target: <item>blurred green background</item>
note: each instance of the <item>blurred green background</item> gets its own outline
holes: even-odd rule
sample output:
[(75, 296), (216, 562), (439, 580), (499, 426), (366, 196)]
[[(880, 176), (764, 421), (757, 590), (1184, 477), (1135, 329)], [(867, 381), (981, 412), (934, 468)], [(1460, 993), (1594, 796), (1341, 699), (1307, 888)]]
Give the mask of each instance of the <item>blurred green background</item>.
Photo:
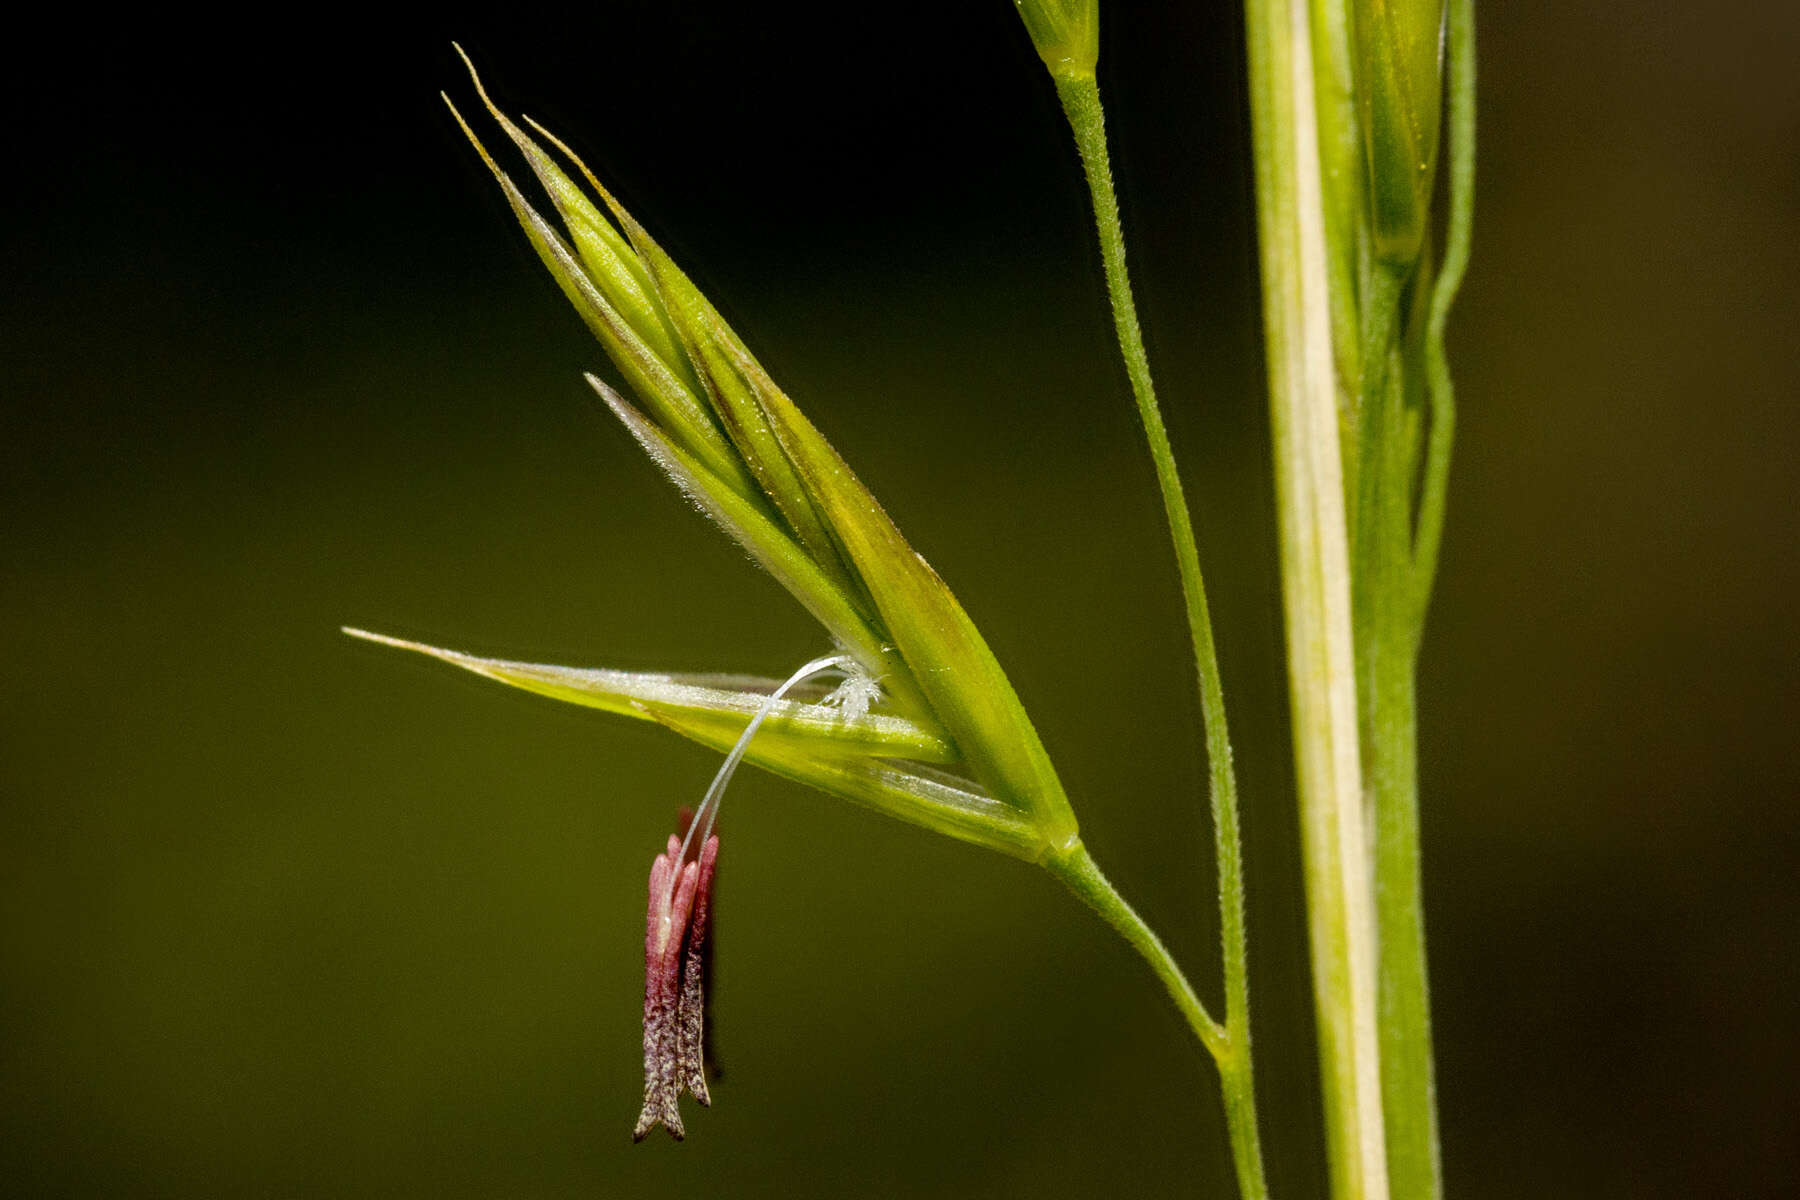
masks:
[[(753, 775), (726, 809), (716, 1017), (725, 1077), (683, 1146), (628, 1141), (639, 1098), (642, 886), (649, 859), (716, 759), (659, 731), (538, 700), (340, 637), (341, 622), (552, 662), (783, 673), (824, 645), (804, 613), (683, 504), (589, 401), (578, 374), (603, 360), (540, 269), (434, 92), (469, 92), (446, 43), (461, 37), (500, 98), (568, 135), (708, 290), (957, 590), (1013, 676), (1062, 771), (1096, 855), (1215, 995), (1218, 967), (1195, 700), (1154, 486), (1111, 345), (1083, 193), (1049, 87), (1004, 2), (850, 12), (783, 6), (617, 4), (537, 22), (303, 15), (277, 40), (235, 25), (80, 25), (15, 50), (7, 88), (14, 181), (0, 205), (0, 362), (0, 1179), (27, 1195), (1231, 1195), (1215, 1078), (1138, 960), (1032, 869)], [(1477, 259), (1451, 332), (1463, 406), (1442, 577), (1422, 667), (1424, 841), (1447, 1182), (1462, 1197), (1791, 1196), (1797, 1184), (1795, 451), (1800, 440), (1800, 9), (1781, 3), (1524, 4), (1483, 7)], [(1247, 811), (1253, 996), (1266, 1150), (1277, 1196), (1324, 1193), (1285, 715), (1238, 16), (1233, 5), (1109, 5), (1102, 66), (1142, 307), (1214, 594)]]

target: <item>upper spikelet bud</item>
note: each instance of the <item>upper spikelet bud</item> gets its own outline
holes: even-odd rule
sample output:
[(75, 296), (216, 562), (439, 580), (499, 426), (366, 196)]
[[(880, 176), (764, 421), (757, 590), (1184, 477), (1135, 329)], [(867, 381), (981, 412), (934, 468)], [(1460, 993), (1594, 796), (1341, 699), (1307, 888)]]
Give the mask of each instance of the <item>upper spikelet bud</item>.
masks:
[(1408, 269), (1419, 254), (1429, 222), (1441, 118), (1445, 0), (1384, 0), (1357, 7), (1354, 23), (1356, 101), (1364, 145), (1369, 192), (1369, 215), (1376, 254), (1385, 261)]
[(1098, 53), (1098, 0), (1015, 0), (1015, 5), (1040, 56), (1052, 75), (1060, 79), (1090, 78), (1094, 75)]

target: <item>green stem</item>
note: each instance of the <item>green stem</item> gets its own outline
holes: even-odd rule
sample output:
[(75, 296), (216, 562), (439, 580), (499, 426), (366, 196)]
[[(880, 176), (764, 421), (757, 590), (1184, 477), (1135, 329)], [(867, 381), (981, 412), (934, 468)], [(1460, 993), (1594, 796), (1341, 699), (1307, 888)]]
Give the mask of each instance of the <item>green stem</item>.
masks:
[(1248, 1122), (1249, 1142), (1241, 1146), (1234, 1132), (1234, 1148), (1244, 1172), (1244, 1153), (1255, 1153), (1255, 1178), (1261, 1179), (1260, 1153), (1257, 1148), (1251, 1072), (1247, 958), (1239, 805), (1217, 652), (1191, 518), (1172, 448), (1157, 404), (1126, 264), (1125, 245), (1110, 165), (1103, 110), (1096, 82), (1091, 75), (1055, 76), (1057, 91), (1072, 130), (1088, 182), (1118, 343), (1151, 454), (1176, 559), (1195, 662), (1209, 769), (1210, 799), (1218, 877), (1227, 1036), (1232, 1047), (1229, 1059), (1220, 1057), (1229, 1106), (1234, 1092), (1230, 1077), (1239, 1077), (1240, 1120)]
[(1390, 1175), (1395, 1195), (1415, 1200), (1431, 1200), (1442, 1195), (1419, 847), (1416, 754), (1416, 694), (1412, 671), (1402, 660), (1376, 684), (1381, 692), (1371, 747), (1371, 790), (1375, 794), (1376, 896), (1381, 932), (1381, 1007), (1384, 1105)]
[(1246, 0), (1247, 43), (1266, 345), (1274, 443), (1291, 705), (1327, 1143), (1333, 1193), (1340, 1200), (1385, 1200), (1388, 1192), (1378, 1029), (1377, 948), (1362, 790), (1349, 557), (1328, 277), (1327, 246), (1307, 0)]
[(1260, 1147), (1248, 1026), (1237, 1029), (1213, 1019), (1162, 941), (1108, 881), (1079, 839), (1071, 847), (1045, 863), (1047, 869), (1104, 920), (1143, 957), (1164, 986), (1182, 1017), (1218, 1066), (1229, 1135), (1241, 1196), (1246, 1200), (1265, 1200), (1268, 1194)]
[(1101, 102), (1094, 79), (1057, 79), (1057, 89), (1073, 130), (1089, 186), (1117, 338), (1152, 458), (1175, 554), (1195, 661), (1207, 749), (1215, 826), (1231, 834), (1219, 846), (1222, 901), (1221, 916), (1227, 927), (1227, 964), (1242, 956), (1241, 862), (1237, 841), (1237, 796), (1222, 685), (1207, 598), (1185, 493), (1154, 392), (1127, 269), (1124, 240), (1112, 181)]
[[(1442, 1195), (1442, 1166), (1438, 1134), (1419, 838), (1416, 703), (1416, 662), (1441, 540), (1455, 415), (1453, 388), (1444, 347), (1444, 325), (1468, 264), (1473, 213), (1475, 68), (1472, 0), (1451, 0), (1448, 8), (1449, 212), (1444, 260), (1431, 289), (1423, 355), (1429, 407), (1429, 423), (1416, 526), (1410, 526), (1403, 498), (1411, 485), (1409, 459), (1396, 435), (1389, 438), (1383, 490), (1390, 498), (1381, 517), (1383, 547), (1372, 564), (1366, 597), (1367, 717), (1365, 738), (1375, 816), (1376, 901), (1381, 932), (1381, 1008), (1384, 1104), (1393, 1187), (1400, 1196), (1432, 1200)], [(1395, 396), (1387, 409), (1400, 414), (1404, 402)]]
[(1362, 751), (1373, 819), (1375, 900), (1379, 932), (1379, 1000), (1383, 1104), (1390, 1185), (1395, 1195), (1420, 1200), (1438, 1195), (1438, 1166), (1418, 836), (1413, 614), (1410, 543), (1410, 485), (1413, 467), (1401, 356), (1396, 350), (1383, 394), (1364, 396), (1374, 433), (1365, 472), (1369, 478), (1355, 580)]
[(1363, 295), (1358, 357), (1362, 365), (1354, 401), (1356, 440), (1346, 458), (1345, 493), (1352, 501), (1348, 512), (1350, 548), (1353, 562), (1360, 562), (1363, 554), (1361, 539), (1373, 511), (1383, 497), (1387, 479), (1379, 460), (1383, 450), (1380, 442), (1386, 432), (1381, 403), (1387, 384), (1390, 352), (1399, 323), (1398, 314), (1405, 278), (1385, 264), (1378, 263), (1372, 266)]

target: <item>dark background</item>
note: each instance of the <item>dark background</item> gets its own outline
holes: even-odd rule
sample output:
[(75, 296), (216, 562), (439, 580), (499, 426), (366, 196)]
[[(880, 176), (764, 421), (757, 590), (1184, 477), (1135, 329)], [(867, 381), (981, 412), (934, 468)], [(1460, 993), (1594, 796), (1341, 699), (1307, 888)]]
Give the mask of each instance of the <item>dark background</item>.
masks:
[[(9, 185), (0, 214), (0, 1179), (32, 1195), (1230, 1195), (1215, 1078), (1138, 960), (1032, 869), (760, 777), (744, 777), (727, 806), (717, 1023), (727, 1075), (684, 1146), (635, 1146), (643, 871), (715, 758), (655, 730), (534, 699), (341, 638), (341, 622), (554, 662), (783, 673), (823, 645), (804, 613), (682, 504), (587, 399), (578, 372), (600, 363), (435, 96), (471, 92), (446, 43), (461, 37), (500, 99), (564, 132), (706, 288), (959, 592), (1014, 678), (1066, 779), (1095, 853), (1214, 995), (1218, 968), (1195, 701), (1155, 491), (1112, 346), (1080, 182), (1050, 90), (1006, 5), (617, 5), (466, 21), (304, 13), (283, 25), (117, 25), (75, 15), (8, 55)], [(1788, 4), (1532, 3), (1491, 4), (1481, 15), (1481, 152), (1475, 265), (1451, 331), (1463, 405), (1447, 543), (1422, 674), (1424, 841), (1447, 1182), (1453, 1196), (1790, 1196), (1796, 1185), (1796, 483), (1800, 235), (1800, 11)], [(1203, 538), (1247, 808), (1253, 989), (1265, 1144), (1277, 1196), (1323, 1194), (1285, 715), (1238, 12), (1232, 5), (1109, 5), (1102, 72), (1150, 349)]]

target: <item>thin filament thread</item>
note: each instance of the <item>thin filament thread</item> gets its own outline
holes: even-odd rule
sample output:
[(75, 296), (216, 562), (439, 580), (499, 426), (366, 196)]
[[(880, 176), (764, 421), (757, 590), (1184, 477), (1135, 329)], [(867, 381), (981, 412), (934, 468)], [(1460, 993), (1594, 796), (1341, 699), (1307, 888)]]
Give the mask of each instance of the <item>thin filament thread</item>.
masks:
[(751, 740), (774, 707), (791, 689), (819, 675), (834, 671), (849, 675), (855, 668), (854, 660), (850, 655), (836, 654), (815, 659), (802, 666), (764, 700), (737, 740), (719, 769), (694, 815), (682, 843), (678, 864), (688, 861), (688, 853), (698, 831), (700, 846), (704, 846), (713, 829), (724, 792), (746, 752)]

